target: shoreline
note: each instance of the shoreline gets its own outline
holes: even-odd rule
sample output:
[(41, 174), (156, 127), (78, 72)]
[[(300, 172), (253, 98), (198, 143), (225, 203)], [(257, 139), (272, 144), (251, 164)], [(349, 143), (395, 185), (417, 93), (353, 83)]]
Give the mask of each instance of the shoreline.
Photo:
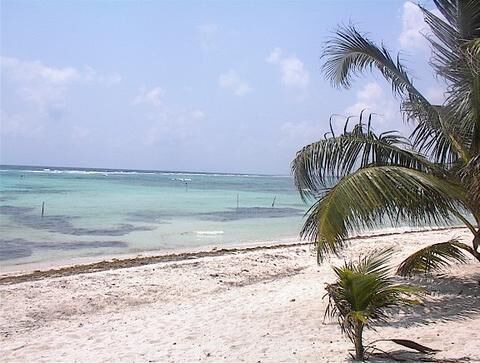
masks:
[[(49, 262), (36, 262), (28, 264), (2, 266), (0, 270), (0, 285), (40, 280), (48, 278), (60, 277), (111, 270), (130, 268), (160, 263), (173, 262), (243, 253), (256, 251), (312, 245), (312, 242), (289, 238), (279, 242), (277, 241), (256, 242), (226, 245), (207, 245), (190, 248), (177, 248), (166, 250), (155, 250), (138, 253), (130, 253), (114, 255), (80, 257)], [(432, 231), (463, 230), (469, 228), (462, 226), (449, 226), (447, 227), (424, 227), (413, 229), (409, 227), (387, 228), (371, 231), (373, 233), (362, 235), (358, 235), (348, 238), (349, 241), (409, 234), (426, 233)]]
[[(360, 237), (337, 256), (331, 256), (320, 265), (316, 263), (315, 252), (303, 242), (299, 245), (256, 246), (236, 251), (212, 250), (200, 255), (183, 255), (181, 259), (165, 262), (138, 265), (138, 260), (122, 262), (126, 265), (113, 270), (108, 263), (97, 271), (66, 274), (31, 280), (0, 284), (0, 298), (2, 305), (0, 316), (0, 340), (3, 361), (8, 362), (111, 362), (256, 362), (267, 363), (320, 361), (333, 363), (347, 361), (353, 346), (342, 333), (335, 319), (324, 319), (328, 300), (321, 297), (325, 295), (325, 285), (336, 279), (332, 267), (379, 249), (393, 248), (392, 268), (413, 252), (430, 244), (456, 238), (465, 243), (471, 243), (472, 234), (468, 229), (448, 228), (447, 229), (378, 235), (373, 237)], [(395, 279), (416, 284), (428, 291), (420, 304), (393, 314), (387, 323), (365, 332), (365, 343), (387, 338), (409, 339), (438, 351), (432, 359), (437, 361), (462, 362), (480, 361), (480, 352), (473, 343), (480, 338), (477, 327), (480, 323), (480, 264), (469, 256), (464, 264), (455, 264), (434, 275)], [(378, 348), (406, 361), (421, 361), (422, 356), (387, 341), (375, 343)], [(381, 362), (394, 362), (384, 358)]]

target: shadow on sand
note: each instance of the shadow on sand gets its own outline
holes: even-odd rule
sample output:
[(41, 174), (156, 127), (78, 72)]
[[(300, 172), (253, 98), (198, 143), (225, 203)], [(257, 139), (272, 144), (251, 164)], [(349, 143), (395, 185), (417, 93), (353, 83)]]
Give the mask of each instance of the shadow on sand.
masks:
[(430, 277), (417, 277), (409, 279), (409, 282), (425, 289), (426, 295), (422, 300), (422, 304), (413, 307), (405, 311), (399, 319), (393, 320), (384, 325), (402, 327), (400, 326), (426, 325), (441, 322), (468, 319), (474, 316), (480, 314), (480, 272), (461, 277), (457, 276), (448, 276), (438, 275)]
[[(391, 320), (378, 326), (403, 327), (426, 325), (452, 321), (460, 321), (475, 318), (480, 314), (480, 271), (464, 276), (453, 276), (437, 275), (426, 277), (417, 277), (408, 279), (407, 282), (424, 288), (426, 292), (421, 304), (401, 311), (395, 311)], [(453, 359), (437, 358), (433, 355), (418, 353), (410, 350), (401, 349), (397, 350), (388, 350), (388, 353), (378, 351), (370, 357), (369, 362), (390, 362), (394, 361), (415, 362), (434, 362), (438, 363), (457, 362), (470, 362), (469, 357), (457, 357)], [(392, 339), (404, 337), (389, 336), (384, 338)], [(372, 344), (378, 348), (382, 348), (381, 344)], [(399, 282), (405, 282), (405, 279), (399, 279)]]

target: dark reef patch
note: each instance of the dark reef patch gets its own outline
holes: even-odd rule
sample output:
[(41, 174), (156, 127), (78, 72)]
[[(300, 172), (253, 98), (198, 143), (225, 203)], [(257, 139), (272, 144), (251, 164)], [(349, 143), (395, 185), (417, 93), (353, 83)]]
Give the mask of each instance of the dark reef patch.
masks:
[(10, 260), (30, 256), (36, 250), (73, 250), (86, 249), (109, 248), (125, 248), (129, 246), (126, 242), (118, 241), (94, 241), (88, 242), (84, 241), (64, 242), (40, 242), (28, 241), (20, 238), (6, 240), (0, 238), (0, 260)]
[(22, 184), (20, 183), (1, 192), (4, 194), (53, 194), (66, 193), (70, 191), (66, 189), (54, 188), (46, 186), (33, 185), (27, 184)]
[(149, 231), (155, 229), (152, 227), (140, 226), (136, 226), (129, 224), (120, 224), (115, 227), (111, 228), (91, 228), (93, 229), (87, 228), (72, 228), (61, 233), (80, 236), (81, 235), (111, 236), (122, 236), (130, 233), (136, 231)]
[(50, 232), (79, 236), (85, 235), (104, 236), (122, 236), (130, 233), (134, 231), (146, 231), (153, 230), (153, 227), (139, 226), (135, 226), (131, 224), (120, 224), (114, 227), (108, 228), (80, 228), (73, 226), (72, 221), (75, 217), (59, 215), (47, 215), (43, 217), (41, 215), (31, 213), (35, 208), (8, 206), (0, 206), (0, 214), (9, 216), (13, 221), (13, 222), (30, 228), (37, 229), (46, 230)]
[(133, 212), (128, 214), (127, 219), (128, 221), (149, 223), (164, 224), (169, 223), (164, 220), (169, 219), (180, 216), (177, 214), (172, 214), (158, 211), (145, 210)]
[(19, 207), (7, 205), (3, 205), (5, 206), (0, 206), (0, 214), (2, 214), (12, 216), (20, 215), (25, 214), (34, 210), (34, 208), (28, 207)]
[(0, 261), (5, 260), (15, 259), (30, 256), (33, 252), (31, 247), (27, 244), (21, 243), (22, 239), (6, 240), (1, 239), (0, 242)]

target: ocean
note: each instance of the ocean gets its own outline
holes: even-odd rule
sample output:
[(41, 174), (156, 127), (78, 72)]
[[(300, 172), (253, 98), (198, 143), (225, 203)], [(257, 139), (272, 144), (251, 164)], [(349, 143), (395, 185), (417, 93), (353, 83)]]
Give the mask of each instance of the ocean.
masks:
[(301, 200), (290, 176), (278, 176), (184, 172), (99, 169), (84, 168), (7, 166), (0, 166), (0, 264), (4, 266), (63, 260), (81, 257), (123, 254), (133, 254), (147, 251), (168, 250), (209, 245), (224, 246), (235, 244), (291, 240), (298, 239), (299, 233), (307, 207)]

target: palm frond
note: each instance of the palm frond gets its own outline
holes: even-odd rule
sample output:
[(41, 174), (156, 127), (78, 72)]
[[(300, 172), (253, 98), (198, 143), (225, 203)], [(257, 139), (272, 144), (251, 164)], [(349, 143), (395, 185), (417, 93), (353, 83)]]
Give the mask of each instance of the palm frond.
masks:
[[(415, 350), (421, 353), (428, 354), (434, 353), (436, 352), (440, 352), (440, 350), (434, 349), (423, 345), (411, 340), (405, 339), (379, 339), (369, 343), (368, 347), (365, 348), (370, 349), (376, 349), (375, 344), (379, 342), (392, 342), (394, 343), (410, 349)], [(390, 354), (389, 357), (391, 356)]]
[[(472, 39), (480, 37), (480, 30), (479, 26), (480, 22), (480, 5), (477, 0), (458, 0), (452, 2), (453, 6), (453, 11), (456, 11), (456, 19), (454, 23), (463, 40)], [(436, 0), (437, 5), (448, 0)]]
[(476, 75), (480, 74), (480, 37), (476, 37), (478, 38), (473, 39), (467, 43), (466, 48), (467, 61), (469, 62), (474, 73)]
[(436, 4), (446, 20), (441, 18), (432, 12), (420, 6), (426, 22), (434, 34), (428, 38), (432, 48), (432, 58), (431, 63), (438, 76), (444, 78), (449, 85), (448, 96), (445, 105), (446, 113), (443, 118), (449, 123), (449, 129), (454, 136), (458, 145), (462, 146), (463, 160), (469, 160), (465, 155), (467, 149), (474, 154), (480, 150), (480, 125), (480, 76), (478, 71), (480, 67), (480, 57), (476, 57), (476, 41), (480, 36), (480, 2), (473, 0), (452, 1), (446, 0), (437, 0)]
[(443, 18), (421, 6), (419, 7), (423, 13), (425, 21), (435, 37), (428, 36), (433, 51), (432, 64), (439, 75), (454, 83), (463, 80), (463, 68), (466, 64), (464, 61), (464, 54), (463, 50), (471, 45), (471, 41), (480, 37), (480, 3), (476, 0), (463, 0), (459, 1), (441, 0), (434, 1), (443, 16)]
[(471, 206), (471, 210), (480, 210), (480, 153), (471, 159), (459, 172), (462, 182), (466, 187), (470, 196), (468, 202)]
[(325, 317), (337, 317), (342, 330), (353, 342), (354, 338), (354, 327), (357, 321), (368, 327), (379, 322), (386, 321), (388, 308), (411, 304), (411, 297), (419, 294), (421, 290), (411, 285), (395, 283), (391, 276), (388, 262), (392, 252), (391, 248), (375, 252), (356, 261), (345, 262), (343, 266), (333, 268), (337, 278), (335, 283), (327, 284), (326, 289), (329, 300), (325, 313)]
[(434, 2), (437, 8), (445, 19), (451, 24), (456, 24), (457, 20), (457, 14), (456, 1), (446, 0), (434, 0)]
[(416, 100), (406, 101), (402, 103), (402, 110), (406, 115), (406, 117), (417, 121), (417, 125), (410, 136), (415, 149), (422, 153), (430, 156), (437, 164), (449, 165), (453, 164), (460, 159), (468, 160), (468, 146), (464, 146), (464, 141), (469, 137), (461, 137), (465, 134), (459, 134), (458, 125), (449, 121), (446, 107), (442, 106), (432, 106), (437, 110), (433, 114), (429, 109), (425, 109), (423, 105)]
[(426, 247), (414, 253), (404, 260), (399, 266), (397, 270), (397, 274), (403, 276), (407, 276), (415, 274), (426, 273), (443, 268), (454, 262), (465, 263), (467, 258), (463, 252), (466, 251), (470, 252), (471, 247), (459, 242), (456, 238), (449, 241), (434, 244)]
[(392, 131), (376, 134), (371, 127), (371, 114), (369, 117), (369, 121), (366, 125), (362, 123), (362, 114), (360, 114), (360, 122), (354, 125), (352, 129), (348, 131), (348, 118), (342, 133), (308, 145), (298, 152), (291, 165), (295, 184), (304, 200), (318, 195), (338, 179), (352, 173), (355, 169), (371, 166), (394, 165), (401, 166), (417, 170), (435, 170), (435, 165), (413, 150), (408, 140)]
[(327, 59), (323, 66), (323, 70), (327, 78), (336, 86), (350, 87), (352, 82), (353, 78), (365, 70), (371, 70), (375, 67), (380, 71), (385, 78), (391, 82), (392, 90), (397, 94), (402, 94), (413, 93), (420, 97), (423, 97), (414, 87), (408, 75), (406, 68), (402, 65), (399, 56), (395, 60), (384, 46), (378, 47), (370, 40), (362, 34), (353, 26), (340, 27), (336, 32), (334, 37), (327, 41), (322, 57)]
[(359, 258), (358, 262), (347, 262), (345, 265), (350, 269), (357, 273), (368, 274), (377, 274), (378, 276), (387, 277), (389, 273), (390, 269), (389, 261), (392, 256), (394, 251), (392, 247), (378, 250)]
[(316, 242), (318, 262), (321, 262), (326, 255), (332, 253), (337, 254), (348, 243), (346, 239), (350, 232), (384, 225), (385, 219), (395, 224), (399, 221), (405, 221), (412, 225), (443, 225), (452, 222), (452, 215), (460, 208), (465, 206), (463, 189), (431, 174), (409, 168), (396, 166), (376, 166), (363, 168), (343, 178), (312, 206), (308, 212), (305, 223), (301, 231), (301, 237)]
[[(335, 86), (350, 87), (354, 77), (367, 70), (378, 69), (386, 80), (390, 82), (393, 93), (401, 97), (402, 101), (402, 109), (407, 119), (416, 123), (417, 127), (413, 135), (414, 144), (419, 152), (426, 153), (431, 152), (436, 162), (454, 162), (457, 157), (456, 153), (463, 151), (463, 144), (459, 139), (461, 135), (448, 133), (453, 127), (446, 128), (438, 113), (438, 107), (433, 106), (416, 88), (409, 77), (406, 68), (402, 64), (398, 55), (395, 60), (384, 46), (378, 47), (372, 41), (356, 30), (353, 26), (339, 28), (333, 38), (327, 41), (323, 56), (325, 60), (323, 70), (326, 76)], [(444, 24), (447, 29), (449, 25), (440, 20), (438, 24)], [(434, 19), (438, 19), (434, 15), (425, 10), (426, 14), (431, 14)], [(432, 40), (438, 46), (442, 45), (438, 42)]]

